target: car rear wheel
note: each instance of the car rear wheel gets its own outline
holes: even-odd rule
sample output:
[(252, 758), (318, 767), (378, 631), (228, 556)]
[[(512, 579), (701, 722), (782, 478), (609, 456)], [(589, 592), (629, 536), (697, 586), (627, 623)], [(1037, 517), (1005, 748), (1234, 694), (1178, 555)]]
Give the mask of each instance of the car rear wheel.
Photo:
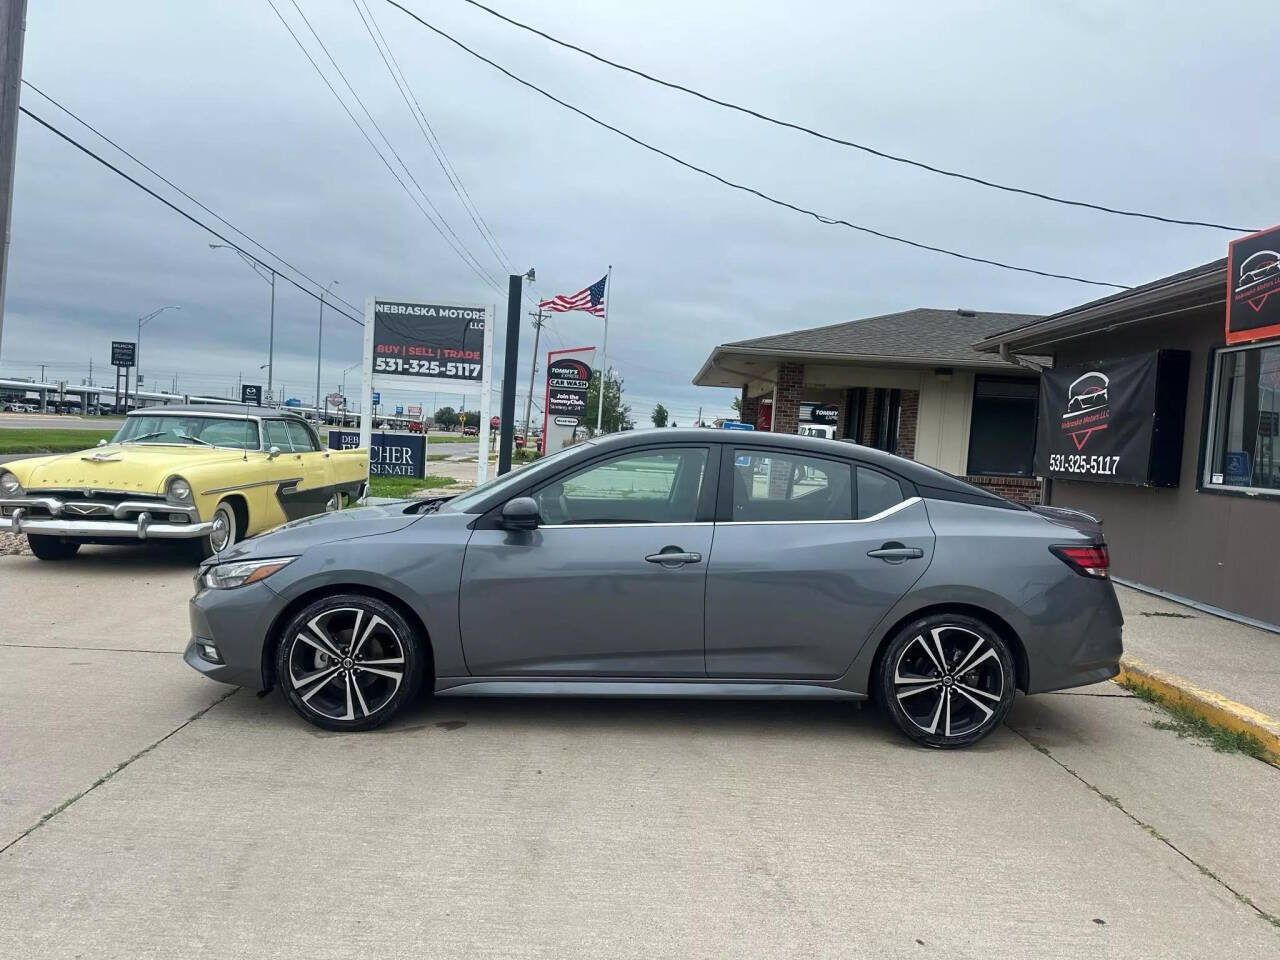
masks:
[(1003, 722), (1017, 690), (1013, 655), (1004, 639), (981, 620), (963, 615), (943, 614), (923, 618), (906, 626), (893, 638), (880, 660), (878, 682), (879, 701), (901, 731), (918, 742), (936, 748), (964, 747), (982, 739)]
[(291, 706), (308, 722), (328, 730), (349, 731), (368, 730), (386, 723), (403, 705), (415, 697), (425, 671), (427, 655), (425, 641), (395, 608), (376, 598), (358, 594), (344, 594), (318, 601), (304, 609), (286, 625), (276, 652), (276, 679)]
[(39, 559), (52, 561), (69, 559), (77, 553), (81, 545), (78, 541), (65, 539), (54, 536), (27, 534), (27, 538), (33, 554)]

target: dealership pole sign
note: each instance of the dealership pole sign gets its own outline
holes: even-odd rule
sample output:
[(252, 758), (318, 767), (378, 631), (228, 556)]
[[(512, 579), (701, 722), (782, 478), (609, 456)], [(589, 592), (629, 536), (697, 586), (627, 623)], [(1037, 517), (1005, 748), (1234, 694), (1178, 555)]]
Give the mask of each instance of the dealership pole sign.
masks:
[(242, 384), (240, 394), (240, 402), (245, 405), (262, 406), (262, 386), (258, 384)]
[[(424, 391), (479, 395), (481, 420), (489, 417), (492, 357), (493, 311), (488, 307), (370, 296), (366, 301), (360, 445), (367, 448), (371, 442), (373, 409), (382, 390), (411, 389), (420, 393)], [(481, 431), (476, 481), (482, 482), (487, 478), (489, 437)]]
[(1046, 477), (1144, 485), (1176, 486), (1180, 461), (1189, 353), (1165, 350), (1140, 355), (1111, 359), (1084, 366), (1046, 369), (1041, 373), (1039, 423), (1036, 450), (1036, 473)]
[(1233, 241), (1229, 245), (1227, 268), (1228, 287), (1226, 301), (1226, 343), (1235, 344), (1280, 336), (1280, 225)]

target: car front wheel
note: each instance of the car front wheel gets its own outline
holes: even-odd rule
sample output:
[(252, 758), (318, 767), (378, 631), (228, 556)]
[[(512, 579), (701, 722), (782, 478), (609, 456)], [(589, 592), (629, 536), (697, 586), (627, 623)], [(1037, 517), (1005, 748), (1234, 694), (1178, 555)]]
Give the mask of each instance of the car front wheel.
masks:
[(77, 553), (81, 544), (77, 541), (64, 539), (55, 536), (28, 534), (27, 539), (33, 554), (39, 559), (52, 561), (69, 559)]
[(1011, 706), (1017, 688), (1014, 661), (1010, 647), (999, 634), (977, 618), (954, 614), (927, 616), (908, 625), (893, 638), (880, 661), (878, 681), (879, 699), (900, 731), (923, 745), (940, 748), (964, 747), (980, 740), (1002, 723)]
[(199, 541), (200, 553), (203, 558), (207, 558), (234, 545), (239, 538), (236, 513), (229, 502), (224, 501), (217, 506), (211, 519), (212, 527), (209, 533)]
[(306, 607), (286, 625), (276, 652), (276, 679), (291, 706), (306, 720), (324, 729), (344, 731), (369, 730), (386, 722), (406, 703), (413, 699), (421, 683), (428, 657), (424, 639), (395, 608), (377, 598), (359, 594), (346, 594), (323, 599)]

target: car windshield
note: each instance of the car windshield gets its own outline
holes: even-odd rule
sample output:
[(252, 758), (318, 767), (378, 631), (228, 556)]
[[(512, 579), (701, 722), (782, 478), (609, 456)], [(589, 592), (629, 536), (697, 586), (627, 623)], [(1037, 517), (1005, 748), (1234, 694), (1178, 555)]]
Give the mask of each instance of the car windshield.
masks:
[[(514, 471), (490, 479), (467, 492), (444, 503), (440, 508), (440, 512), (464, 512), (492, 494), (508, 487), (514, 487), (522, 477), (523, 471)], [(583, 448), (581, 444), (561, 449), (555, 453), (540, 459), (532, 466), (538, 468), (566, 457), (569, 453)]]
[(168, 414), (164, 415), (130, 415), (113, 438), (112, 442), (145, 444), (225, 447), (237, 449), (259, 449), (258, 427), (255, 421), (241, 418), (222, 418), (209, 416)]

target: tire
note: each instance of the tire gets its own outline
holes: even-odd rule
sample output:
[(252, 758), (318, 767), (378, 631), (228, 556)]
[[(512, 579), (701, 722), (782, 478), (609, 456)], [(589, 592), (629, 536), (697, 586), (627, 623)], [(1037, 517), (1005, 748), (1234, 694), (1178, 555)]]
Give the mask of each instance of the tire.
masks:
[(27, 534), (28, 542), (33, 554), (39, 559), (49, 561), (56, 561), (69, 559), (77, 553), (81, 545), (80, 541), (64, 539), (56, 536)]
[(344, 495), (339, 492), (334, 492), (327, 501), (324, 510), (328, 513), (340, 511), (343, 507), (344, 501)]
[(223, 501), (216, 507), (212, 520), (216, 527), (198, 541), (201, 558), (209, 558), (218, 552), (231, 548), (239, 539), (239, 530), (236, 514), (229, 501)]
[(911, 739), (926, 746), (945, 749), (969, 746), (984, 738), (1003, 722), (1017, 693), (1013, 654), (1005, 640), (985, 622), (970, 616), (943, 613), (922, 618), (907, 625), (891, 640), (879, 662), (876, 684), (879, 702), (898, 728)]
[(360, 731), (380, 727), (417, 696), (429, 656), (426, 639), (393, 607), (369, 595), (348, 593), (325, 598), (309, 605), (289, 621), (280, 637), (275, 654), (276, 680), (291, 706), (301, 717), (314, 725), (331, 731)]

